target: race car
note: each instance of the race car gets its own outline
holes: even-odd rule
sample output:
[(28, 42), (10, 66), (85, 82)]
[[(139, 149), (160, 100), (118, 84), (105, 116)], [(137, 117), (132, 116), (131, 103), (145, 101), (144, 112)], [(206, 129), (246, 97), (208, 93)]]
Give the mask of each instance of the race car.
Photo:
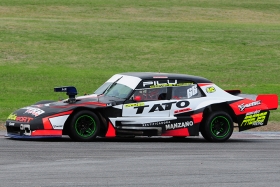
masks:
[(235, 127), (242, 131), (253, 128), (267, 125), (270, 113), (270, 110), (276, 110), (278, 106), (278, 96), (275, 94), (254, 95), (242, 94), (240, 90), (224, 90), (206, 78), (191, 75), (164, 73), (142, 72), (131, 72), (127, 73), (121, 73), (114, 75), (110, 78), (92, 94), (76, 97), (78, 94), (77, 89), (73, 86), (54, 87), (54, 92), (66, 92), (69, 98), (59, 101), (40, 101), (30, 106), (24, 107), (10, 114), (6, 120), (7, 137), (14, 138), (36, 138), (59, 137), (67, 135), (75, 141), (93, 141), (98, 137), (102, 137), (113, 138), (111, 137), (160, 136), (179, 137), (198, 136), (201, 134), (207, 141), (220, 142), (224, 142), (230, 138)]

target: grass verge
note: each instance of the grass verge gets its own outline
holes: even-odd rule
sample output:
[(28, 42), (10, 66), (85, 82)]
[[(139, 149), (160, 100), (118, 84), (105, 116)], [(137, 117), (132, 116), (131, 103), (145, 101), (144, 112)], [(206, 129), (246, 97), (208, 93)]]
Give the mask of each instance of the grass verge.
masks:
[[(280, 55), (280, 5), (278, 0), (270, 0), (266, 1), (258, 0), (239, 1), (219, 0), (192, 0), (188, 1), (172, 0), (153, 1), (101, 0), (94, 1), (88, 0), (48, 0), (44, 1), (36, 0), (1, 0), (0, 5), (0, 79), (1, 83), (0, 108), (0, 121), (4, 121), (9, 114), (18, 108), (34, 103), (40, 100), (56, 100), (60, 97), (67, 97), (53, 92), (53, 87), (65, 85), (73, 85), (77, 87), (80, 94), (90, 93), (112, 75), (116, 73), (130, 71), (154, 71), (191, 74), (208, 78), (224, 89), (240, 89), (247, 93), (273, 93), (280, 94), (280, 67), (279, 63)], [(276, 122), (280, 121), (280, 111), (272, 111), (271, 120)]]

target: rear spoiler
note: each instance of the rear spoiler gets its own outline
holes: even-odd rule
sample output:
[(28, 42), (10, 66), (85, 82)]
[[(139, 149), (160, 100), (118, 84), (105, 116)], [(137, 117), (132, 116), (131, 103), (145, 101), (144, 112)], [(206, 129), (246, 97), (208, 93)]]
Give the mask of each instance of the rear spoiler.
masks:
[(278, 96), (275, 94), (261, 94), (257, 95), (247, 94), (241, 94), (241, 90), (224, 90), (229, 94), (241, 97), (251, 99), (256, 101), (260, 101), (266, 105), (267, 105), (268, 109), (271, 110), (276, 110), (278, 107)]
[(276, 110), (278, 107), (278, 96), (275, 94), (259, 94), (261, 95), (257, 95), (256, 101), (260, 100), (261, 102), (262, 100), (262, 103), (266, 104), (269, 110)]
[(66, 92), (66, 93), (69, 97), (68, 102), (70, 103), (74, 103), (76, 102), (76, 98), (75, 97), (78, 93), (77, 94), (77, 89), (73, 86), (64, 86), (62, 87), (56, 87), (54, 88), (54, 92)]

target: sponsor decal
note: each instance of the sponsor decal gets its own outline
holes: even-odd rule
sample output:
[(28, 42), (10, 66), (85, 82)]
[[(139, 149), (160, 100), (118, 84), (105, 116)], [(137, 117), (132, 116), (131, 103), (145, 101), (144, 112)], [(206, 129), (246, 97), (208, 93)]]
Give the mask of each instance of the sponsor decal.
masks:
[(12, 114), (9, 115), (7, 119), (8, 120), (16, 120), (17, 116), (16, 115), (12, 113)]
[(198, 85), (193, 85), (192, 87), (187, 90), (187, 97), (190, 98), (198, 93), (197, 86)]
[(16, 121), (28, 123), (34, 119), (30, 117), (25, 117), (17, 116), (16, 119)]
[[(12, 113), (12, 114), (9, 115), (7, 119), (8, 120), (12, 120), (16, 121), (23, 122), (27, 123), (33, 120), (35, 118), (20, 116), (18, 116)], [(14, 124), (10, 122), (9, 125), (9, 126), (13, 126)]]
[(145, 123), (144, 122), (143, 127), (157, 126), (168, 124), (170, 124), (170, 121), (159, 121), (159, 122)]
[(206, 90), (207, 93), (212, 93), (216, 92), (216, 90), (212, 85), (211, 87), (207, 87)]
[(244, 111), (244, 109), (256, 106), (261, 104), (261, 103), (260, 99), (259, 101), (251, 102), (253, 103), (244, 104), (244, 103), (240, 105), (238, 105), (238, 107), (240, 111)]
[(173, 130), (175, 129), (186, 128), (192, 126), (193, 126), (193, 121), (188, 121), (184, 122), (179, 122), (165, 125), (166, 130), (171, 130), (169, 129)]
[(46, 112), (38, 108), (30, 107), (26, 107), (22, 109), (27, 109), (24, 113), (30, 114), (36, 117)]
[[(175, 107), (181, 108), (185, 108), (190, 105), (189, 101), (186, 101), (182, 100), (184, 101), (172, 102), (158, 104), (154, 104), (149, 111), (149, 113), (157, 111), (161, 111), (170, 110), (173, 104), (177, 106)], [(148, 105), (144, 105), (142, 106), (137, 106), (133, 108), (137, 110), (136, 113), (137, 114), (142, 114), (145, 108), (150, 106)]]
[(184, 108), (182, 109), (176, 110), (175, 109), (174, 114), (177, 114), (187, 112), (191, 110), (191, 108)]
[(58, 128), (59, 129), (63, 129), (63, 125), (53, 125), (54, 130), (55, 129)]
[[(27, 123), (33, 120), (33, 118), (29, 117), (18, 116), (14, 114), (10, 114), (7, 119), (8, 120), (12, 120), (22, 122), (26, 122)], [(13, 126), (11, 125), (10, 125), (8, 126)], [(10, 124), (12, 124), (11, 122)]]
[(260, 113), (260, 110), (256, 110), (256, 111), (246, 113), (246, 116), (254, 114), (256, 114)]
[(163, 81), (149, 81), (143, 82), (143, 87), (158, 88), (164, 87), (177, 86), (186, 86), (194, 84), (192, 83), (178, 83), (178, 81), (176, 80), (167, 80), (165, 81), (167, 82), (159, 83)]
[(124, 107), (132, 107), (143, 106), (146, 104), (144, 102), (141, 102), (137, 103), (133, 103), (125, 104)]
[(260, 113), (259, 111), (255, 111), (254, 113), (253, 111), (251, 115), (250, 113), (246, 114), (246, 115), (240, 126), (259, 126), (263, 125), (266, 118), (268, 112), (264, 112)]
[(11, 122), (10, 122), (9, 121), (8, 126), (14, 126), (16, 124)]
[(25, 135), (31, 136), (29, 135), (31, 135), (30, 126), (29, 124), (20, 124), (20, 130), (25, 132), (22, 133)]

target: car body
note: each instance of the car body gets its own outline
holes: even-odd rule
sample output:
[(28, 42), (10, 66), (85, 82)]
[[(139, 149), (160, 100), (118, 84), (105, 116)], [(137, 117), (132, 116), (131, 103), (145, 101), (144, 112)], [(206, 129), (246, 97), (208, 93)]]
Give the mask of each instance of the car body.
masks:
[(267, 125), (270, 111), (278, 108), (278, 96), (275, 94), (253, 95), (243, 94), (238, 90), (229, 90), (225, 91), (206, 78), (190, 75), (166, 73), (140, 72), (131, 72), (129, 73), (121, 73), (114, 75), (109, 79), (92, 94), (76, 97), (77, 91), (75, 87), (71, 86), (56, 87), (53, 91), (60, 92), (65, 92), (70, 98), (60, 101), (41, 101), (30, 106), (24, 107), (10, 114), (6, 122), (7, 133), (7, 137), (16, 138), (33, 138), (62, 137), (62, 135), (69, 135), (74, 141), (93, 141), (96, 137), (141, 136), (167, 136), (176, 137), (199, 136), (200, 133), (206, 140), (220, 142), (228, 140), (233, 132), (234, 124), (241, 131), (261, 126)]

